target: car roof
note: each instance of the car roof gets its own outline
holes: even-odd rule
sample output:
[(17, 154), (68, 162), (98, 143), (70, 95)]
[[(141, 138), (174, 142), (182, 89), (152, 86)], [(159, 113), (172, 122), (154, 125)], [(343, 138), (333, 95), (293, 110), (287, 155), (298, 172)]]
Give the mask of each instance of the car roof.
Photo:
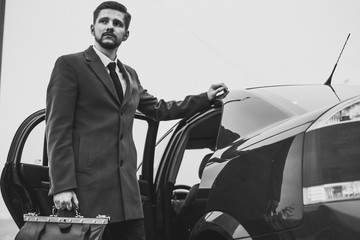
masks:
[(282, 110), (290, 115), (299, 115), (325, 107), (334, 105), (340, 101), (353, 97), (360, 94), (360, 86), (338, 85), (331, 86), (322, 84), (310, 84), (306, 85), (286, 85), (266, 86), (253, 88), (249, 88), (241, 90), (231, 90), (222, 99), (223, 104), (235, 101), (240, 101), (250, 97), (255, 97), (260, 98)]

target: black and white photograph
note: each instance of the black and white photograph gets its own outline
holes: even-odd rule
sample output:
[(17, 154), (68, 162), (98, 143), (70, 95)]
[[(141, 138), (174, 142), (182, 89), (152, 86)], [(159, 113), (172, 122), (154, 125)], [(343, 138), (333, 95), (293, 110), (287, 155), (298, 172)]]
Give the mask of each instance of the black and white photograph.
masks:
[(269, 0), (197, 0), (193, 1), (137, 0), (62, 0), (12, 1), (0, 0), (0, 171), (1, 175), (0, 220), (0, 240), (63, 239), (128, 240), (233, 240), (237, 239), (272, 240), (360, 240), (360, 84), (360, 2), (355, 0)]

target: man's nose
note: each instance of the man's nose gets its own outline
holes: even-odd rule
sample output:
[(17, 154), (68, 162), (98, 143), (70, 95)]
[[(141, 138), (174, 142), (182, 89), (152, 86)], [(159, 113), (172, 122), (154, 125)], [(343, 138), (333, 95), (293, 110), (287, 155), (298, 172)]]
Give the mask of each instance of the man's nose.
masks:
[(114, 30), (113, 26), (109, 25), (106, 30), (108, 32), (114, 32)]

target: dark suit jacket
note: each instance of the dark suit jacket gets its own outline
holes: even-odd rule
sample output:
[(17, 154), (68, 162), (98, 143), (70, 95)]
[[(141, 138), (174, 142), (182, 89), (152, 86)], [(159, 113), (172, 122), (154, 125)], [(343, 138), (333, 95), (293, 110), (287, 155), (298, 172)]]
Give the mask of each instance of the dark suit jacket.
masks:
[(113, 222), (135, 219), (143, 217), (139, 189), (136, 174), (136, 151), (133, 139), (132, 131), (134, 116), (136, 109), (156, 120), (164, 120), (185, 117), (189, 116), (210, 106), (206, 93), (193, 96), (187, 96), (184, 100), (179, 102), (158, 100), (147, 92), (141, 85), (135, 70), (118, 62), (126, 73), (124, 77), (127, 82), (127, 86), (123, 102), (120, 103), (108, 72), (91, 46), (83, 52), (62, 56), (56, 61), (47, 90), (46, 111), (46, 131), (51, 183), (49, 195), (68, 190), (74, 189), (79, 199), (81, 213), (86, 217), (94, 217), (100, 214), (110, 215)]

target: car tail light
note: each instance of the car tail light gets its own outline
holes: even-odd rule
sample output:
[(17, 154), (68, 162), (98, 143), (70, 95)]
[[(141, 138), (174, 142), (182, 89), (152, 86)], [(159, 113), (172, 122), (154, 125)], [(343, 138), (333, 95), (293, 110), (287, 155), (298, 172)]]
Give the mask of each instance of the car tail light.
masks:
[(356, 97), (344, 102), (339, 104), (333, 108), (331, 109), (323, 115), (310, 127), (308, 131), (332, 125), (339, 124), (351, 121), (360, 121), (360, 97)]
[(326, 202), (351, 199), (360, 198), (360, 181), (356, 181), (354, 182), (347, 182), (327, 184), (305, 188), (303, 188), (303, 199), (305, 205), (317, 203), (322, 202)]
[(336, 113), (326, 121), (324, 125), (326, 126), (329, 125), (338, 124), (347, 121), (359, 121), (360, 119), (360, 103), (358, 102), (342, 109)]

